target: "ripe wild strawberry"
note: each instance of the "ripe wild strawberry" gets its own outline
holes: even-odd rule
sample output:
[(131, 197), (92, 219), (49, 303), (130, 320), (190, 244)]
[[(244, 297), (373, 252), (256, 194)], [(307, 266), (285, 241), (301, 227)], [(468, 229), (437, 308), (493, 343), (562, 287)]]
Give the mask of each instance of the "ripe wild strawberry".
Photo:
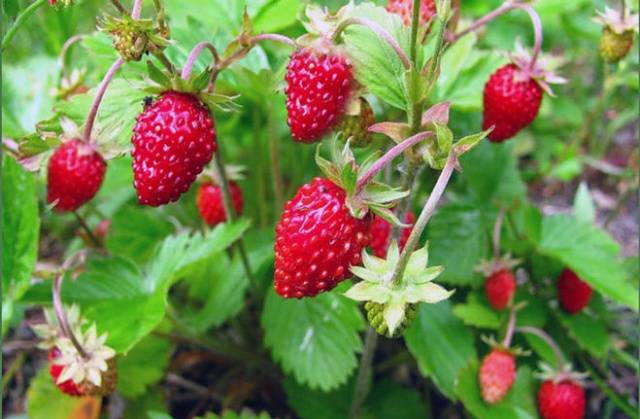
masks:
[(345, 112), (346, 104), (350, 98), (354, 83), (352, 66), (347, 57), (340, 53), (334, 52), (321, 52), (311, 47), (295, 51), (292, 55), (288, 64), (285, 78), (287, 85), (285, 90), (288, 121), (293, 138), (297, 141), (309, 143), (320, 139), (338, 124)]
[[(404, 25), (409, 26), (411, 25), (413, 10), (413, 0), (389, 0), (385, 10), (400, 16)], [(420, 0), (420, 20), (419, 24), (422, 26), (432, 18), (436, 13), (436, 9), (435, 0)]]
[[(371, 240), (370, 247), (378, 258), (384, 258), (386, 254), (389, 245), (392, 228), (391, 224), (382, 218), (375, 216), (371, 226)], [(412, 227), (402, 228), (399, 244), (400, 251), (402, 251), (412, 230)], [(412, 225), (415, 221), (415, 215), (410, 210), (405, 217), (404, 223)]]
[(483, 360), (479, 372), (479, 383), (483, 400), (487, 403), (492, 405), (501, 401), (506, 395), (514, 383), (516, 376), (516, 366), (514, 354), (502, 348), (494, 348)]
[(590, 301), (593, 291), (590, 285), (579, 278), (574, 272), (567, 268), (565, 268), (560, 275), (557, 284), (559, 302), (561, 307), (568, 313), (573, 314), (580, 312)]
[(48, 163), (47, 190), (47, 202), (53, 205), (54, 210), (58, 212), (74, 211), (95, 196), (103, 181), (106, 168), (105, 161), (92, 145), (86, 144), (77, 138), (61, 145), (55, 150)]
[(71, 396), (79, 397), (84, 395), (83, 390), (76, 384), (70, 379), (64, 381), (58, 384), (58, 379), (64, 368), (65, 367), (54, 362), (61, 354), (59, 348), (54, 347), (48, 351), (49, 371), (52, 378), (57, 387), (64, 393)]
[(132, 137), (133, 149), (132, 153), (133, 159), (134, 185), (136, 189), (139, 202), (144, 205), (157, 206), (175, 201), (188, 189), (211, 158), (216, 149), (216, 137), (214, 122), (207, 109), (196, 97), (190, 94), (170, 91), (164, 93), (153, 103), (146, 107), (137, 118)]
[(484, 283), (486, 295), (491, 306), (497, 310), (502, 310), (508, 306), (512, 299), (516, 289), (516, 282), (513, 273), (509, 269), (504, 269), (493, 273), (485, 279), (485, 285)]
[(577, 382), (572, 380), (562, 380), (558, 381), (552, 380), (546, 380), (541, 385), (537, 395), (538, 409), (543, 419), (582, 419), (585, 415), (585, 395), (583, 387)]
[[(225, 222), (227, 218), (223, 202), (222, 191), (220, 187), (210, 182), (201, 185), (198, 190), (196, 198), (196, 203), (200, 216), (210, 227)], [(233, 181), (229, 181), (229, 188), (234, 209), (236, 214), (241, 214), (243, 206), (243, 199), (242, 192), (237, 183)]]
[(542, 101), (543, 91), (539, 84), (533, 79), (524, 73), (514, 64), (508, 64), (498, 69), (485, 84), (483, 99), (483, 129), (495, 128), (487, 137), (493, 142), (501, 142), (512, 137), (532, 122), (537, 115)]
[(346, 192), (328, 179), (316, 178), (300, 188), (293, 199), (286, 204), (285, 209), (276, 228), (275, 253), (275, 288), (278, 294), (286, 298), (299, 298), (313, 296), (319, 293), (333, 289), (337, 284), (351, 275), (349, 267), (361, 264), (361, 252), (369, 243), (370, 214), (359, 220), (352, 216), (345, 203)]

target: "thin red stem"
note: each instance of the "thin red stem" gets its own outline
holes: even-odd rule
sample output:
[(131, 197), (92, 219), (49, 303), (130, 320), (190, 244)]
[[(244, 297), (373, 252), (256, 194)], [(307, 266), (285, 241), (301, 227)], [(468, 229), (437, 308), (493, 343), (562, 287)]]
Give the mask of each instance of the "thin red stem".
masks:
[(68, 338), (72, 343), (78, 352), (83, 358), (87, 358), (89, 356), (82, 347), (74, 334), (67, 317), (61, 299), (61, 286), (64, 278), (64, 274), (59, 274), (54, 279), (52, 287), (53, 301), (54, 310), (63, 336)]
[(529, 16), (531, 20), (534, 31), (534, 45), (532, 57), (528, 69), (532, 71), (535, 67), (535, 64), (540, 54), (541, 49), (543, 40), (542, 24), (539, 16), (537, 13), (530, 5), (517, 3), (513, 5), (515, 8), (519, 8), (525, 11)]
[(449, 39), (450, 43), (454, 43), (462, 37), (471, 32), (475, 31), (488, 23), (494, 19), (504, 14), (510, 10), (514, 7), (514, 3), (510, 1), (506, 1), (497, 8), (491, 12), (475, 21), (468, 27), (454, 35)]
[(386, 42), (396, 53), (400, 59), (405, 69), (411, 69), (411, 61), (404, 52), (399, 44), (392, 35), (388, 32), (380, 25), (375, 22), (365, 18), (352, 17), (344, 20), (335, 30), (331, 37), (334, 41), (344, 29), (350, 25), (361, 25), (370, 29)]
[(358, 181), (356, 191), (358, 193), (371, 181), (376, 174), (390, 163), (394, 159), (401, 154), (407, 149), (412, 146), (432, 136), (433, 132), (421, 132), (404, 140), (390, 149), (367, 170)]
[(132, 8), (131, 17), (136, 20), (140, 18), (140, 16), (142, 8), (142, 4), (143, 0), (135, 0)]
[(505, 213), (504, 209), (501, 209), (497, 215), (494, 227), (493, 234), (493, 246), (494, 258), (497, 260), (500, 256), (500, 252), (501, 230), (503, 221)]
[(118, 58), (112, 65), (104, 77), (98, 88), (98, 89), (88, 116), (83, 135), (83, 140), (86, 142), (91, 142), (91, 135), (99, 107), (108, 86), (118, 69), (123, 65), (124, 61), (122, 58)]
[(504, 348), (509, 348), (512, 340), (515, 328), (516, 320), (516, 308), (512, 307), (510, 312), (509, 319), (506, 332), (505, 331), (505, 336), (502, 344)]
[(516, 332), (525, 333), (531, 334), (537, 336), (543, 340), (551, 348), (555, 355), (557, 364), (557, 368), (559, 371), (563, 371), (565, 367), (566, 363), (563, 353), (558, 345), (546, 332), (541, 329), (535, 327), (527, 326), (523, 326), (515, 329)]
[(216, 65), (220, 62), (220, 58), (218, 53), (214, 45), (206, 41), (202, 41), (197, 44), (192, 50), (189, 55), (186, 62), (181, 74), (181, 79), (186, 80), (192, 75), (193, 66), (199, 55), (206, 47), (211, 53), (213, 58)]
[(64, 71), (66, 58), (68, 51), (73, 44), (82, 40), (84, 36), (84, 35), (80, 34), (76, 34), (76, 35), (70, 37), (63, 45), (61, 49), (60, 56), (59, 54), (62, 70), (63, 75)]
[(252, 42), (257, 42), (265, 40), (269, 40), (285, 44), (294, 47), (297, 45), (295, 41), (283, 35), (271, 33), (264, 34), (254, 35), (251, 39)]

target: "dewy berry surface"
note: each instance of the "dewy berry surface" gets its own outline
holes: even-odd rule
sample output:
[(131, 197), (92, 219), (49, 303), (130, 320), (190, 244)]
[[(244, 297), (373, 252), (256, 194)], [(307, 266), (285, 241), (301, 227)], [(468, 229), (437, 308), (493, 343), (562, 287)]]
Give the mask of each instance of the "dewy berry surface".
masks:
[(103, 181), (106, 169), (105, 161), (92, 145), (86, 144), (78, 139), (74, 139), (61, 145), (55, 150), (48, 163), (47, 184), (47, 202), (54, 205), (54, 210), (58, 212), (74, 211), (95, 196)]
[(345, 204), (346, 192), (326, 178), (316, 178), (311, 182), (302, 186), (292, 200), (288, 202), (276, 228), (275, 257), (275, 290), (282, 296), (288, 298), (299, 298), (316, 295), (321, 292), (330, 290), (343, 280), (351, 276), (349, 266), (361, 264), (361, 250), (369, 244), (370, 214), (363, 219), (353, 218)]
[(211, 159), (216, 149), (216, 134), (213, 120), (206, 107), (193, 95), (171, 91), (164, 93), (154, 102), (145, 108), (137, 118), (132, 137), (134, 182), (139, 202), (144, 205), (159, 206), (176, 200), (187, 191), (198, 175)]
[(543, 91), (536, 81), (525, 74), (513, 64), (509, 64), (500, 68), (493, 74), (485, 85), (483, 99), (483, 130), (494, 127), (493, 131), (487, 136), (492, 142), (501, 142), (510, 138), (529, 125), (536, 118), (542, 101)]
[(288, 65), (285, 78), (286, 82), (286, 106), (288, 114), (288, 122), (294, 139), (301, 142), (312, 142), (320, 139), (339, 123), (345, 111), (346, 104), (350, 97), (353, 83), (353, 69), (348, 59), (344, 55), (315, 52), (311, 47), (293, 52)]

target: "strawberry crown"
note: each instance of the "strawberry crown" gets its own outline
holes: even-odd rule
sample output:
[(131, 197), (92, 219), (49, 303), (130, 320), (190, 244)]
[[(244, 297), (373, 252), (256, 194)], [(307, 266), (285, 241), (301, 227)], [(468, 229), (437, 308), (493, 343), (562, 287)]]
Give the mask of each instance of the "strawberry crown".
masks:
[(401, 278), (397, 281), (390, 281), (400, 260), (400, 252), (396, 241), (394, 239), (389, 246), (385, 259), (370, 255), (364, 249), (362, 253), (363, 266), (351, 266), (351, 272), (362, 280), (347, 291), (344, 296), (357, 301), (371, 301), (383, 305), (383, 318), (391, 336), (402, 323), (406, 317), (406, 311), (409, 304), (416, 304), (421, 302), (433, 304), (449, 298), (455, 291), (449, 291), (439, 285), (431, 282), (444, 271), (444, 266), (428, 266), (428, 243), (422, 248), (412, 253)]
[(567, 83), (567, 79), (564, 78), (555, 73), (555, 70), (561, 66), (565, 61), (561, 58), (542, 54), (538, 55), (534, 62), (532, 56), (524, 47), (519, 38), (516, 40), (515, 47), (513, 52), (508, 53), (508, 57), (511, 62), (519, 68), (523, 79), (531, 78), (535, 80), (545, 92), (551, 96), (555, 96), (551, 88), (550, 84), (562, 84)]
[(584, 386), (588, 373), (580, 373), (572, 370), (571, 364), (567, 363), (558, 369), (553, 368), (548, 364), (540, 361), (539, 366), (539, 371), (534, 374), (535, 377), (541, 380), (550, 380), (557, 384), (558, 383), (568, 381), (572, 382), (580, 386)]
[(475, 267), (475, 271), (482, 273), (486, 277), (488, 277), (495, 273), (505, 270), (511, 270), (522, 262), (518, 259), (512, 258), (510, 254), (506, 254), (497, 258), (487, 260), (483, 260)]
[(493, 349), (508, 353), (514, 356), (529, 356), (531, 352), (527, 350), (521, 348), (517, 346), (513, 346), (507, 347), (503, 343), (496, 340), (494, 336), (486, 336), (481, 336), (481, 340), (486, 344), (493, 350)]
[(623, 16), (617, 9), (606, 7), (604, 12), (597, 11), (598, 16), (597, 16), (592, 20), (603, 25), (618, 34), (622, 34), (628, 31), (633, 31), (637, 32), (639, 27), (638, 18), (639, 18), (638, 14), (634, 14), (626, 7)]
[(370, 211), (395, 225), (404, 226), (391, 210), (396, 201), (407, 196), (409, 192), (374, 180), (367, 181), (365, 185), (360, 186), (364, 177), (370, 170), (379, 156), (379, 152), (372, 153), (361, 165), (357, 165), (356, 161), (348, 141), (340, 151), (337, 136), (334, 136), (330, 142), (332, 161), (327, 160), (320, 156), (320, 144), (317, 149), (315, 158), (316, 163), (325, 176), (331, 181), (347, 192), (346, 204), (352, 216), (361, 220)]
[[(38, 348), (47, 350), (57, 346), (57, 341), (63, 337), (61, 331), (61, 329), (53, 309), (44, 309), (45, 322), (43, 323), (32, 325), (31, 327), (33, 331), (41, 340), (38, 344)], [(79, 334), (81, 327), (86, 324), (86, 319), (81, 317), (79, 307), (75, 304), (74, 304), (66, 308), (67, 320), (74, 334)]]

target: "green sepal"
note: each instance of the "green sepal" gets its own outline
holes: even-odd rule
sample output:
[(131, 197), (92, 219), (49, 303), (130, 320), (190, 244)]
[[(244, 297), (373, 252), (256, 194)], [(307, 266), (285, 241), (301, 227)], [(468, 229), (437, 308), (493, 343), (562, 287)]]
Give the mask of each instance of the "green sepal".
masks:
[(170, 79), (167, 74), (158, 68), (151, 60), (147, 60), (147, 72), (149, 79), (158, 85), (163, 86), (169, 86), (171, 83)]
[(465, 153), (470, 150), (477, 145), (480, 141), (488, 136), (494, 128), (489, 129), (475, 134), (463, 137), (455, 143), (453, 147), (455, 152), (459, 156)]
[(204, 90), (208, 87), (209, 81), (211, 78), (211, 73), (210, 68), (207, 67), (193, 78), (191, 85), (194, 90), (199, 92)]

